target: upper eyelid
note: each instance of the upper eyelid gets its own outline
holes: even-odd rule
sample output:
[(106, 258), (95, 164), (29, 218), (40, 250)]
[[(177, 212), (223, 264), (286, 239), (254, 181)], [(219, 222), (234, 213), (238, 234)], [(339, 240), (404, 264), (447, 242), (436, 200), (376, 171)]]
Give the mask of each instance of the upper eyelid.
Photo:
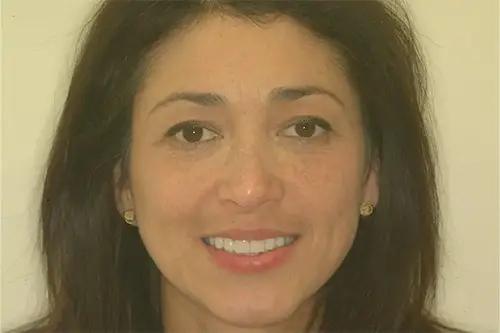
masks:
[[(211, 125), (206, 122), (197, 120), (185, 120), (187, 121), (180, 122), (172, 126), (168, 129), (166, 133), (170, 133), (174, 134), (179, 132), (179, 130), (182, 130), (183, 126), (190, 126), (200, 127), (210, 131), (214, 132), (222, 137), (221, 130), (215, 126)], [(321, 117), (313, 116), (299, 116), (293, 118), (286, 122), (287, 123), (283, 126), (281, 130), (286, 129), (303, 121), (316, 121), (316, 125), (322, 127), (327, 130), (331, 130), (332, 126), (331, 126), (330, 122)], [(322, 123), (326, 126), (321, 126), (323, 124), (318, 124), (318, 122)], [(175, 128), (176, 132), (172, 132)]]
[[(324, 129), (331, 130), (332, 126), (329, 121), (328, 121), (321, 117), (311, 116), (299, 116), (289, 121), (285, 127), (283, 128), (287, 128), (303, 121), (312, 121), (316, 122), (316, 126), (317, 125), (321, 127), (327, 127)], [(326, 126), (321, 126), (321, 125), (325, 125)], [(320, 124), (318, 124), (319, 121)]]
[(220, 135), (220, 130), (219, 130), (213, 126), (210, 126), (206, 123), (202, 121), (192, 120), (187, 120), (189, 121), (184, 121), (176, 124), (170, 127), (166, 132), (166, 134), (173, 134), (177, 133), (181, 130), (186, 126), (200, 127), (216, 133)]

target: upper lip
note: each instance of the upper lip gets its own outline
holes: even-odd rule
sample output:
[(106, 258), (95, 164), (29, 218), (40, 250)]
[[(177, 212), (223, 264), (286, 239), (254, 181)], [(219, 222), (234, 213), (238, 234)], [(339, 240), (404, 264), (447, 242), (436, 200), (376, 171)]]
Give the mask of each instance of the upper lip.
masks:
[(294, 237), (298, 236), (296, 233), (273, 229), (230, 229), (219, 232), (205, 236), (201, 238), (212, 237), (216, 237), (229, 238), (235, 240), (263, 240), (272, 238), (293, 236)]

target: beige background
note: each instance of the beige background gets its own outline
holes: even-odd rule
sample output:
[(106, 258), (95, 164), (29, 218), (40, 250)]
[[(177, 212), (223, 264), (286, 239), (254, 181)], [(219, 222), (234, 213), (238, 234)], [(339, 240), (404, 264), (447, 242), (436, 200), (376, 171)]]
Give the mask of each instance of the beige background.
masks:
[[(410, 0), (419, 32), (429, 58), (439, 131), (439, 144), (442, 151), (442, 184), (445, 224), (445, 259), (443, 266), (438, 311), (445, 317), (474, 332), (499, 332), (498, 322), (499, 308), (499, 265), (498, 122), (499, 93), (498, 74), (499, 9), (497, 0)], [(83, 19), (96, 1), (88, 0), (2, 0), (3, 83), (2, 118), (2, 285), (2, 331), (35, 315), (43, 308), (44, 292), (36, 248), (36, 215), (43, 161), (46, 155), (53, 128), (65, 94), (77, 36)]]

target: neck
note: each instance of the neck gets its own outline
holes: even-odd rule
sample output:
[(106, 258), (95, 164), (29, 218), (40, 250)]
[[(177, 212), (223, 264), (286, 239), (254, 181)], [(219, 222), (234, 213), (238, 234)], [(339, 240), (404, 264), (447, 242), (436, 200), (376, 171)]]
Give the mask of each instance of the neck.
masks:
[(316, 332), (319, 325), (318, 320), (311, 326), (310, 321), (314, 311), (313, 299), (302, 306), (290, 317), (283, 321), (264, 326), (254, 327), (242, 327), (226, 321), (222, 318), (219, 318), (213, 314), (204, 306), (189, 299), (189, 298), (167, 282), (164, 282), (162, 286), (162, 301), (163, 323), (164, 331), (168, 333), (183, 333), (187, 332), (196, 333), (288, 333), (292, 332), (297, 333), (307, 333)]

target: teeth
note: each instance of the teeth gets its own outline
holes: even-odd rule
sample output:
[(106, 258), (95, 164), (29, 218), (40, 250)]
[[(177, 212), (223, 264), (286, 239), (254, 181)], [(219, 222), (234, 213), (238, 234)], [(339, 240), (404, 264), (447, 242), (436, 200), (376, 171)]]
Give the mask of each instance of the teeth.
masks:
[(243, 254), (250, 253), (251, 245), (251, 243), (247, 241), (235, 241), (234, 244), (233, 249), (234, 253), (239, 254)]
[(286, 237), (280, 237), (256, 241), (257, 240), (235, 240), (227, 238), (217, 237), (208, 237), (203, 239), (205, 243), (218, 249), (231, 253), (246, 255), (253, 255), (270, 251), (292, 244), (297, 238), (292, 236), (288, 236)]
[(229, 239), (225, 238), (227, 239), (224, 239), (224, 250), (227, 252), (233, 252), (233, 240)]
[[(209, 241), (209, 244), (216, 247), (218, 249), (223, 249), (224, 247), (224, 239), (219, 237), (214, 238), (210, 237), (211, 238), (208, 238), (213, 240)], [(210, 242), (212, 243), (214, 244), (210, 244)]]
[(261, 253), (266, 251), (265, 245), (265, 241), (256, 241), (254, 240), (250, 242), (250, 253)]
[(268, 251), (269, 251), (275, 248), (276, 247), (276, 243), (275, 239), (268, 239), (266, 240), (265, 241), (265, 250)]

